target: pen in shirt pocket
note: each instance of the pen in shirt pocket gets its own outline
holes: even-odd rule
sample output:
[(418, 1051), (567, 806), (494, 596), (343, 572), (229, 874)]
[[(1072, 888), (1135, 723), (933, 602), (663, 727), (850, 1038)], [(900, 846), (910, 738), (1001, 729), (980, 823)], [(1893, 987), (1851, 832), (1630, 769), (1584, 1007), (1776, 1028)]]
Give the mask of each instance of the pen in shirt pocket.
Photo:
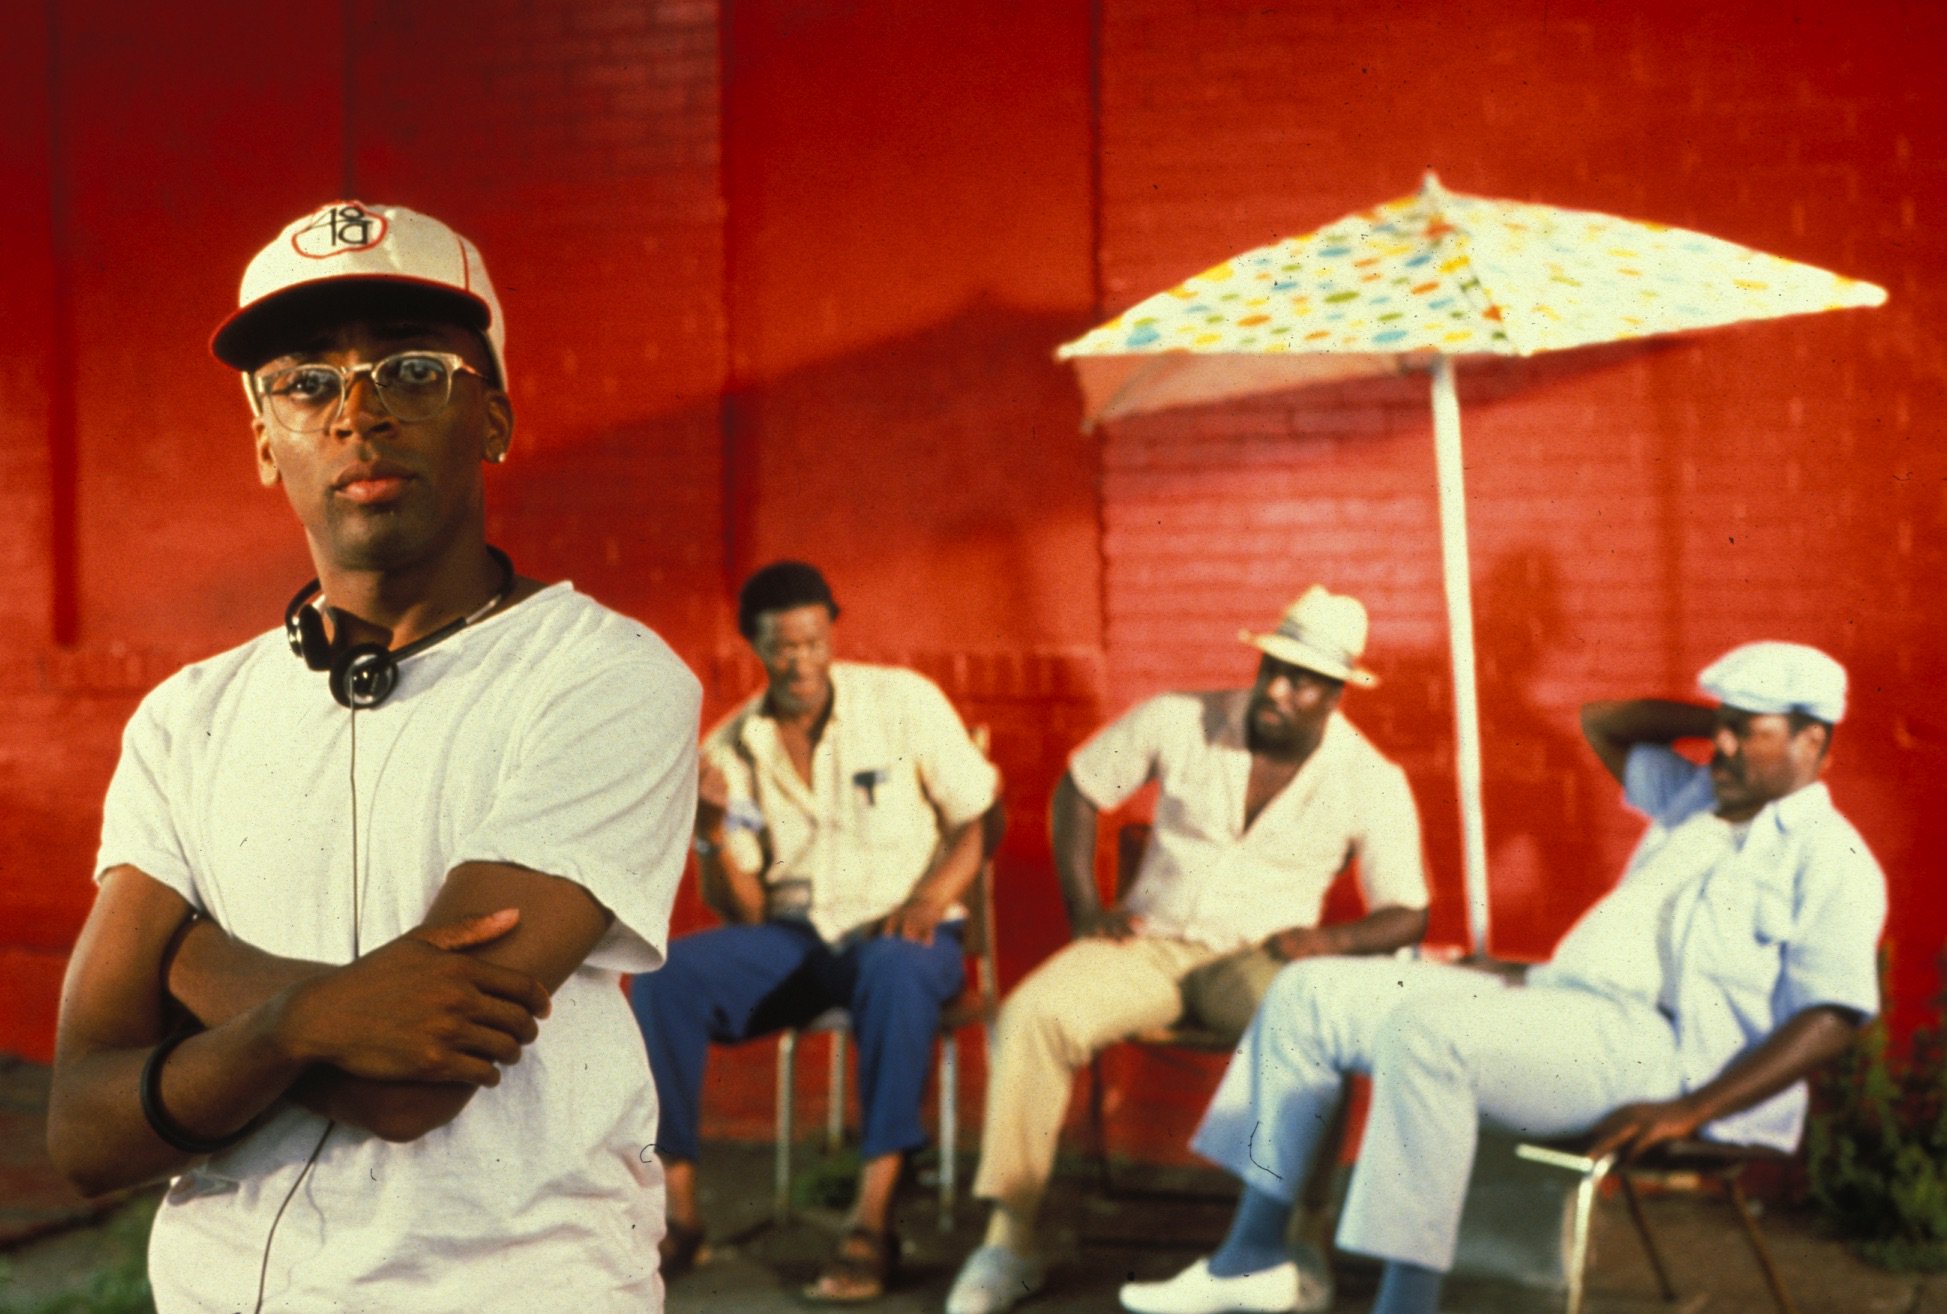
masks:
[(852, 777), (852, 784), (864, 793), (868, 806), (876, 806), (876, 792), (878, 787), (888, 779), (890, 773), (884, 768), (857, 771)]

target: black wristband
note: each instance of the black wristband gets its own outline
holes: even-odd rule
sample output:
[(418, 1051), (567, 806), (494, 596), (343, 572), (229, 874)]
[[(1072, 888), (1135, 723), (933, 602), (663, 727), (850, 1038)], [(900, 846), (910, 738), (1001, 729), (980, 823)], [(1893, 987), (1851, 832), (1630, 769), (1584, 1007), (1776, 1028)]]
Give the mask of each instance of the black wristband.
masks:
[(201, 1030), (196, 1027), (184, 1027), (162, 1041), (152, 1050), (143, 1067), (139, 1083), (140, 1107), (148, 1124), (157, 1137), (177, 1150), (198, 1155), (212, 1154), (236, 1144), (252, 1129), (250, 1123), (228, 1135), (216, 1138), (202, 1138), (175, 1123), (163, 1107), (160, 1090), (162, 1066), (167, 1057), (176, 1047)]
[(169, 978), (174, 962), (183, 944), (203, 916), (192, 907), (185, 918), (174, 931), (165, 945), (159, 960), (159, 991), (164, 1002), (174, 999), (169, 987)]

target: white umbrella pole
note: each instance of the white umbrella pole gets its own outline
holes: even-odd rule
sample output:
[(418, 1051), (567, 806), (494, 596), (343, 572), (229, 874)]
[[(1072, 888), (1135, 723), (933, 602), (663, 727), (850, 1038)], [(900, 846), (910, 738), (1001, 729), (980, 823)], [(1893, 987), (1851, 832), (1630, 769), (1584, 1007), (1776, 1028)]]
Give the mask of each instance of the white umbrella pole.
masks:
[(1478, 702), (1460, 421), (1451, 357), (1440, 355), (1435, 360), (1432, 377), (1432, 404), (1442, 546), (1442, 564), (1452, 664), (1457, 741), (1457, 777), (1470, 949), (1484, 954), (1488, 948), (1489, 916)]

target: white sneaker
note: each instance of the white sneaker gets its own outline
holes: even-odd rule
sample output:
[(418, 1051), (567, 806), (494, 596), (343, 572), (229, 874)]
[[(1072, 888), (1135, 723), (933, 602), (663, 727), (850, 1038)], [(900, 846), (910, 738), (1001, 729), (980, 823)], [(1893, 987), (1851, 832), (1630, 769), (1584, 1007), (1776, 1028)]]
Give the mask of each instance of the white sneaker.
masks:
[(1233, 1277), (1219, 1277), (1210, 1273), (1207, 1259), (1200, 1259), (1173, 1278), (1159, 1282), (1129, 1282), (1120, 1287), (1119, 1298), (1124, 1309), (1135, 1314), (1289, 1314), (1300, 1307), (1301, 1283), (1297, 1264), (1288, 1261), (1268, 1269)]
[(1040, 1289), (1045, 1281), (1045, 1270), (1040, 1261), (1002, 1246), (984, 1245), (974, 1251), (964, 1263), (948, 1295), (945, 1307), (946, 1314), (1000, 1314)]

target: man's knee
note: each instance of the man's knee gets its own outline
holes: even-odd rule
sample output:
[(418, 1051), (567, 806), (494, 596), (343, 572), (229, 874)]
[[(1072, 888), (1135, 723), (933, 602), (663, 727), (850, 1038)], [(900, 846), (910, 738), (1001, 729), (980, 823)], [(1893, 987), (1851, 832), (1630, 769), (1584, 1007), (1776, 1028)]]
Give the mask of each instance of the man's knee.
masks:
[(862, 997), (870, 993), (896, 1002), (925, 1000), (933, 1004), (945, 1002), (959, 987), (964, 973), (957, 939), (944, 934), (929, 945), (894, 936), (879, 936), (862, 943), (857, 950), (857, 994)]
[(1373, 1062), (1375, 1075), (1390, 1070), (1464, 1072), (1466, 1068), (1454, 1011), (1433, 1003), (1417, 1006), (1407, 1002), (1392, 1010), (1381, 1029), (1374, 1050)]

